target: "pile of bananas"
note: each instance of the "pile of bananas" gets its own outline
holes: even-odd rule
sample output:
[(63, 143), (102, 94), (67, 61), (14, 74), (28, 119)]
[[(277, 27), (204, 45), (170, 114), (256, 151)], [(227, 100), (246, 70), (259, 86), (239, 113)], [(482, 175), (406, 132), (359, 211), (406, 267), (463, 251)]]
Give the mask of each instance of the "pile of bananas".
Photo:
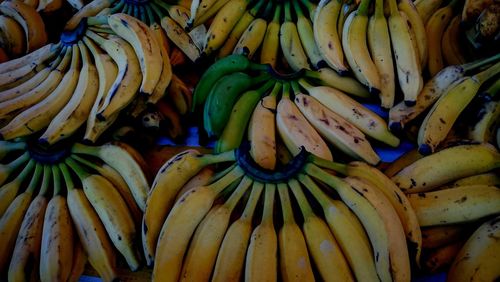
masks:
[(149, 183), (144, 172), (145, 162), (137, 152), (129, 146), (121, 143), (108, 143), (98, 147), (91, 147), (76, 143), (71, 149), (59, 149), (48, 152), (22, 142), (12, 142), (2, 141), (1, 145), (0, 212), (0, 273), (8, 273), (8, 281), (77, 281), (83, 272), (87, 259), (105, 281), (112, 281), (117, 278), (116, 260), (118, 251), (125, 259), (132, 271), (139, 269), (141, 259), (136, 239), (149, 188)]
[(267, 169), (274, 169), (276, 165), (278, 137), (282, 140), (287, 149), (294, 155), (298, 154), (302, 146), (310, 152), (325, 159), (333, 160), (328, 143), (354, 159), (363, 160), (374, 165), (381, 160), (373, 149), (368, 138), (379, 141), (394, 147), (398, 146), (400, 140), (390, 132), (386, 122), (376, 114), (340, 90), (365, 97), (370, 94), (354, 79), (339, 76), (328, 68), (317, 71), (300, 71), (294, 74), (282, 75), (274, 71), (271, 67), (250, 62), (248, 58), (242, 55), (231, 55), (216, 62), (204, 73), (195, 89), (193, 107), (203, 107), (203, 126), (210, 136), (218, 137), (215, 152), (223, 152), (237, 148), (247, 138), (251, 143), (251, 153), (257, 163)]
[(0, 113), (1, 123), (0, 136), (7, 141), (45, 130), (39, 139), (41, 143), (52, 144), (71, 136), (86, 122), (84, 139), (93, 142), (112, 124), (116, 121), (121, 111), (135, 100), (140, 98), (140, 102), (136, 103), (134, 111), (142, 112), (148, 103), (154, 104), (163, 97), (172, 77), (172, 71), (165, 45), (160, 34), (153, 32), (143, 23), (125, 14), (89, 18), (80, 22), (75, 30), (62, 33), (60, 42), (47, 45), (23, 57), (0, 64)]
[(0, 62), (9, 61), (7, 60), (15, 58), (34, 51), (47, 44), (48, 37), (45, 28), (45, 24), (37, 10), (38, 3), (30, 3), (36, 1), (28, 1), (24, 2), (19, 0), (3, 1), (0, 5)]
[[(154, 264), (153, 281), (207, 281), (211, 278), (216, 281), (235, 281), (243, 277), (248, 281), (275, 281), (280, 277), (284, 280), (313, 281), (315, 277), (314, 268), (321, 280), (358, 281), (410, 281), (410, 260), (418, 261), (421, 243), (421, 234), (416, 215), (406, 196), (379, 170), (362, 162), (354, 162), (347, 165), (319, 158), (303, 150), (284, 167), (273, 171), (261, 169), (252, 159), (247, 143), (236, 150), (216, 155), (202, 155), (193, 149), (178, 154), (165, 163), (156, 176), (147, 200), (142, 229), (143, 246), (148, 264)], [(342, 178), (332, 175), (332, 169), (348, 177)]]

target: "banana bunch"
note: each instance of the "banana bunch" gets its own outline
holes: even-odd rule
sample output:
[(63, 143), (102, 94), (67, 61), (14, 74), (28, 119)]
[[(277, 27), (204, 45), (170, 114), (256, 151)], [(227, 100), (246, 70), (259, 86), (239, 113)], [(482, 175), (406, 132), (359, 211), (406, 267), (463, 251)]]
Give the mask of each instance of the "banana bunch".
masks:
[(303, 71), (287, 75), (279, 74), (267, 65), (262, 65), (251, 62), (245, 55), (232, 55), (219, 60), (204, 73), (194, 91), (194, 107), (203, 111), (203, 125), (209, 136), (218, 137), (214, 152), (225, 152), (236, 148), (246, 139), (251, 140), (251, 153), (257, 163), (267, 169), (275, 169), (277, 154), (277, 140), (281, 139), (292, 155), (298, 154), (302, 145), (311, 153), (332, 161), (332, 153), (328, 144), (332, 145), (351, 158), (362, 160), (374, 165), (378, 163), (380, 159), (373, 149), (368, 138), (376, 140), (394, 147), (398, 146), (400, 140), (390, 132), (384, 120), (349, 96), (344, 92), (366, 95), (368, 91), (358, 92), (363, 87), (352, 78), (341, 77), (329, 69), (322, 69), (318, 71)]
[(78, 281), (88, 260), (104, 281), (114, 281), (117, 277), (116, 264), (116, 250), (121, 254), (133, 272), (141, 265), (141, 257), (136, 242), (149, 185), (143, 171), (144, 161), (137, 151), (123, 143), (109, 143), (96, 148), (76, 143), (72, 148), (59, 147), (48, 151), (30, 143), (2, 141), (1, 171), (0, 236), (1, 240), (0, 273), (8, 273), (8, 281)]
[[(173, 157), (162, 166), (156, 176), (149, 194), (143, 219), (142, 236), (144, 251), (148, 264), (154, 265), (152, 281), (177, 281), (181, 280), (198, 281), (235, 281), (243, 278), (249, 281), (277, 281), (279, 277), (285, 281), (314, 281), (316, 277), (328, 281), (410, 281), (410, 261), (418, 260), (422, 238), (416, 216), (406, 196), (382, 172), (364, 162), (355, 162), (348, 164), (335, 163), (310, 154), (303, 149), (283, 167), (272, 171), (260, 168), (252, 159), (249, 143), (236, 149), (219, 154), (201, 154), (195, 150), (187, 150)], [(331, 169), (347, 177), (343, 178), (331, 174)]]
[(45, 29), (45, 25), (41, 16), (37, 11), (36, 4), (34, 7), (28, 3), (18, 0), (10, 0), (0, 3), (0, 46), (9, 58), (17, 58), (25, 54), (30, 53), (40, 48), (48, 43), (47, 33)]
[[(143, 23), (125, 14), (112, 14), (114, 15), (88, 18), (80, 23), (75, 30), (64, 32), (59, 43), (49, 44), (23, 57), (1, 64), (0, 85), (0, 118), (1, 122), (0, 137), (7, 140), (42, 132), (39, 141), (50, 145), (74, 135), (81, 127), (85, 127), (84, 139), (94, 143), (106, 129), (116, 121), (121, 111), (128, 107), (133, 101), (140, 98), (143, 105), (154, 104), (165, 95), (172, 77), (172, 72), (165, 42)], [(178, 93), (178, 89), (171, 92)], [(177, 99), (184, 99), (183, 95)]]

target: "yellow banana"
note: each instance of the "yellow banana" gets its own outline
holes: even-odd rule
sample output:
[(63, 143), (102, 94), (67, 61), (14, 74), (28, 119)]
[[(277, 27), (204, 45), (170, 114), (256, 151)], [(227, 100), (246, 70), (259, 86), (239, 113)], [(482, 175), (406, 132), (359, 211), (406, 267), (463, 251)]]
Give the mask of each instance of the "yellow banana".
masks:
[[(264, 39), (265, 33), (267, 29), (267, 21), (263, 18), (256, 18), (252, 22), (241, 36), (234, 49), (233, 54), (243, 54), (250, 58), (252, 58), (255, 53), (261, 45)], [(268, 6), (272, 6), (269, 3)]]
[(281, 50), (288, 64), (294, 71), (298, 71), (302, 69), (310, 69), (308, 58), (303, 48), (298, 32), (296, 24), (292, 21), (291, 6), (290, 0), (284, 3), (285, 21), (281, 25), (279, 34)]
[(280, 46), (280, 37), (279, 35), (281, 27), (280, 20), (282, 5), (278, 3), (275, 9), (272, 21), (268, 23), (263, 42), (262, 43), (262, 50), (265, 50), (265, 52), (260, 52), (260, 56), (259, 61), (262, 64), (270, 64), (275, 69), (278, 58), (278, 53)]
[(463, 240), (455, 242), (445, 246), (439, 247), (430, 251), (426, 257), (424, 264), (425, 266), (425, 270), (432, 273), (436, 273), (441, 270), (443, 270), (445, 267), (449, 267), (457, 255), (464, 245), (465, 242)]
[(221, 8), (230, 0), (216, 0), (218, 1), (210, 0), (201, 0), (200, 2), (200, 6), (202, 6), (197, 9), (196, 15), (192, 24), (192, 26), (196, 27), (197, 26), (204, 23), (211, 18), (217, 13), (221, 10)]
[(172, 69), (168, 52), (168, 39), (165, 34), (161, 27), (158, 23), (155, 23), (150, 26), (150, 28), (153, 34), (158, 43), (160, 50), (162, 61), (163, 67), (162, 65), (161, 75), (158, 82), (155, 87), (152, 94), (148, 98), (148, 102), (154, 104), (164, 96), (167, 89), (172, 79)]
[(460, 16), (456, 15), (451, 20), (445, 30), (443, 34), (441, 43), (444, 60), (447, 65), (456, 65), (463, 64), (466, 62), (461, 45), (460, 38)]
[(21, 25), (17, 21), (10, 17), (4, 15), (0, 15), (0, 46), (12, 57), (18, 57), (25, 53), (26, 45), (26, 40), (24, 31)]
[(305, 16), (299, 4), (298, 0), (293, 1), (294, 8), (297, 18), (296, 25), (300, 40), (303, 46), (305, 52), (313, 68), (318, 69), (327, 65), (326, 61), (323, 58), (317, 46), (316, 42), (314, 38), (314, 33), (312, 21), (310, 18)]
[(489, 172), (487, 173), (479, 174), (459, 179), (450, 184), (444, 187), (453, 187), (469, 185), (482, 185), (499, 186), (500, 184), (500, 176), (494, 172)]
[(444, 1), (442, 0), (418, 0), (414, 2), (416, 8), (424, 24), (426, 24), (429, 19), (436, 10), (441, 6)]
[(113, 0), (92, 0), (91, 2), (84, 6), (68, 20), (63, 30), (74, 30), (79, 24), (81, 20), (85, 18), (94, 16), (98, 14), (98, 13), (106, 8), (110, 7), (115, 1)]
[(62, 47), (62, 44), (58, 43), (50, 43), (22, 57), (5, 62), (0, 65), (0, 74), (4, 74), (20, 68), (29, 64), (33, 64), (37, 65), (42, 63), (57, 55)]
[(305, 76), (313, 79), (317, 81), (318, 85), (329, 86), (344, 92), (350, 95), (356, 96), (364, 98), (369, 98), (370, 94), (363, 84), (362, 84), (352, 77), (345, 76), (341, 76), (336, 72), (332, 69), (328, 68), (322, 68), (317, 71), (305, 71)]
[(414, 33), (420, 61), (421, 69), (423, 69), (427, 63), (428, 53), (429, 52), (427, 44), (427, 33), (425, 27), (425, 23), (419, 13), (413, 1), (408, 0), (404, 0), (399, 3), (398, 8), (406, 14), (411, 25), (411, 29)]
[(9, 206), (15, 198), (21, 186), (26, 179), (32, 172), (32, 171), (35, 166), (35, 160), (30, 160), (23, 169), (14, 179), (7, 183), (1, 186), (0, 193), (0, 197), (3, 199), (0, 203), (0, 219), (4, 214)]
[(184, 29), (169, 17), (167, 15), (161, 19), (161, 25), (163, 29), (166, 33), (170, 40), (193, 62), (200, 58), (201, 54), (200, 50), (198, 48), (191, 38), (184, 30)]
[(462, 239), (469, 234), (468, 233), (467, 230), (469, 226), (465, 224), (457, 224), (455, 225), (443, 225), (427, 227), (422, 228), (422, 246), (425, 248), (437, 248), (453, 243)]
[(187, 182), (183, 185), (176, 197), (175, 202), (181, 198), (186, 192), (198, 186), (204, 186), (209, 184), (216, 179), (215, 170), (213, 166), (207, 166), (203, 168)]

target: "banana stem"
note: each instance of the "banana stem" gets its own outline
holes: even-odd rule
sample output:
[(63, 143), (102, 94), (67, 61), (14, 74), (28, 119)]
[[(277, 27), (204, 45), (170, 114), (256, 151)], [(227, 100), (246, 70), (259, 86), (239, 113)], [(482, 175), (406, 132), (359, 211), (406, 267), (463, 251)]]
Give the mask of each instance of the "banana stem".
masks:
[(90, 168), (96, 171), (98, 171), (98, 166), (94, 163), (87, 160), (81, 157), (76, 155), (71, 155), (70, 158), (79, 162), (84, 165), (85, 165)]
[(53, 193), (53, 197), (54, 197), (60, 194), (61, 190), (61, 173), (59, 167), (60, 166), (54, 165), (52, 167), (52, 175), (54, 188)]
[[(308, 0), (301, 0), (302, 4), (305, 6), (311, 16), (313, 14), (316, 8), (316, 5), (311, 2)], [(335, 1), (337, 0), (333, 0)]]
[(149, 3), (143, 8), (145, 8), (147, 17), (149, 22), (149, 25), (153, 25), (151, 24), (156, 23), (156, 21), (155, 21), (152, 9), (149, 4)]
[(461, 65), (461, 66), (466, 72), (481, 67), (490, 63), (492, 63), (500, 59), (500, 53), (493, 56), (483, 59), (478, 60), (468, 63)]
[(273, 10), (274, 3), (269, 1), (263, 12), (261, 17), (259, 18), (265, 19), (267, 21), (274, 15)]
[(209, 183), (213, 183), (221, 178), (225, 175), (227, 174), (238, 165), (237, 164), (236, 162), (231, 165), (223, 170), (216, 173), (212, 176), (209, 182)]
[(285, 1), (284, 5), (285, 13), (285, 22), (292, 22), (292, 17), (291, 10), (290, 1)]
[(68, 168), (66, 164), (64, 163), (60, 163), (59, 166), (59, 168), (62, 173), (65, 183), (68, 192), (74, 189), (75, 187), (74, 183)]
[(384, 0), (376, 0), (375, 5), (375, 17), (378, 18), (384, 18)]
[(269, 89), (275, 85), (275, 81), (274, 80), (270, 80), (266, 82), (266, 83), (256, 90), (254, 91), (260, 94), (261, 96), (265, 94)]
[(238, 166), (235, 166), (231, 171), (220, 179), (213, 183), (207, 186), (209, 189), (213, 189), (214, 190), (216, 194), (218, 194), (235, 181), (239, 180), (244, 174), (243, 170)]
[(298, 0), (293, 0), (293, 7), (296, 13), (297, 17), (297, 18), (301, 18), (305, 17), (303, 12), (298, 2)]
[(308, 82), (306, 79), (302, 78), (298, 80), (298, 83), (305, 89), (306, 89), (307, 92), (310, 92), (314, 86), (309, 83)]
[(101, 33), (111, 34), (115, 34), (115, 33), (112, 29), (104, 27), (98, 27), (92, 26), (94, 27), (89, 27), (88, 29), (94, 32)]
[(500, 72), (500, 62), (497, 62), (496, 64), (481, 72), (473, 76), (482, 84), (487, 80), (494, 76)]
[(169, 11), (169, 9), (173, 6), (171, 5), (170, 5), (167, 3), (163, 1), (153, 0), (154, 3), (159, 6), (163, 8), (168, 11)]
[(261, 183), (256, 181), (254, 181), (252, 185), (250, 196), (248, 200), (241, 216), (242, 219), (247, 220), (250, 222), (252, 221), (253, 215), (258, 202), (260, 198), (261, 193), (264, 187), (265, 186)]
[(39, 193), (40, 196), (45, 196), (47, 192), (49, 185), (51, 177), (51, 165), (43, 165), (43, 175), (41, 187)]
[(272, 183), (266, 183), (265, 186), (265, 192), (264, 207), (263, 216), (261, 224), (270, 225), (274, 224), (273, 223), (273, 217), (274, 201), (275, 195), (276, 185)]
[(99, 148), (100, 147), (95, 147), (89, 146), (79, 143), (75, 143), (72, 148), (71, 151), (73, 153), (91, 155), (97, 157), (98, 157), (99, 153), (98, 154)]
[(281, 12), (282, 8), (282, 4), (277, 3), (276, 9), (275, 9), (272, 21), (275, 23), (279, 23), (280, 21)]
[(87, 18), (87, 22), (88, 26), (101, 25), (107, 25), (108, 23), (108, 16), (104, 15), (100, 16), (92, 16)]
[(491, 97), (495, 97), (500, 91), (500, 79), (498, 79), (482, 93), (485, 93), (483, 94), (487, 95)]
[(67, 158), (65, 161), (65, 162), (77, 175), (80, 179), (81, 181), (91, 175), (89, 173), (81, 166), (72, 159), (71, 158)]
[[(264, 72), (268, 72), (270, 67), (270, 65), (266, 64), (262, 64), (251, 62), (250, 63), (248, 69), (252, 71)], [(242, 54), (241, 56), (243, 56)]]
[(292, 191), (298, 203), (304, 218), (306, 218), (310, 216), (314, 213), (305, 196), (299, 183), (296, 179), (291, 179), (288, 183), (288, 184)]
[(2, 148), (1, 151), (11, 151), (22, 150), (26, 149), (26, 143), (24, 142), (14, 142), (4, 141), (0, 141), (0, 148)]
[(85, 35), (91, 39), (91, 40), (95, 41), (98, 45), (102, 46), (105, 42), (105, 39), (94, 32), (88, 29), (87, 29), (85, 33)]
[(362, 0), (357, 11), (357, 14), (361, 16), (368, 16), (368, 12), (371, 0)]
[(250, 178), (246, 176), (244, 176), (242, 180), (239, 183), (236, 189), (231, 195), (228, 200), (223, 204), (226, 205), (228, 209), (232, 211), (236, 206), (249, 187), (252, 185), (253, 180)]
[(149, 2), (151, 7), (156, 15), (161, 19), (162, 19), (166, 16), (165, 14), (156, 3), (152, 2)]
[(310, 163), (309, 163), (305, 165), (304, 170), (307, 174), (323, 182), (329, 186), (335, 189), (337, 187), (341, 186), (343, 183), (342, 179), (326, 172), (314, 164)]
[(253, 15), (251, 16), (256, 17), (257, 14), (265, 2), (263, 1), (265, 0), (259, 0), (249, 11), (250, 15)]
[(313, 163), (319, 167), (329, 169), (337, 172), (342, 174), (343, 175), (347, 175), (348, 166), (344, 164), (334, 162), (327, 160), (321, 158), (311, 154), (309, 157), (312, 162)]
[(289, 82), (286, 82), (283, 84), (282, 99), (290, 99), (290, 84)]
[(203, 164), (205, 166), (217, 163), (232, 161), (235, 161), (236, 159), (235, 151), (234, 150), (230, 150), (219, 154), (208, 154), (200, 156), (200, 160)]
[(297, 94), (302, 92), (299, 85), (297, 81), (293, 80), (292, 82), (291, 80), (292, 91), (293, 89), (294, 95), (298, 95)]
[(323, 208), (327, 207), (329, 203), (328, 202), (328, 198), (326, 195), (319, 187), (308, 175), (304, 174), (299, 174), (298, 178), (305, 188), (309, 190), (313, 196), (319, 203)]
[(22, 181), (32, 172), (34, 167), (35, 167), (36, 163), (36, 161), (32, 159), (31, 159), (21, 172), (16, 178), (16, 180)]
[(40, 177), (42, 173), (43, 167), (44, 166), (38, 163), (37, 162), (33, 176), (31, 180), (26, 189), (26, 193), (27, 192), (32, 194), (34, 192), (40, 181)]
[(280, 199), (283, 215), (283, 220), (285, 224), (288, 223), (292, 223), (294, 222), (294, 218), (292, 209), (289, 195), (288, 191), (288, 187), (286, 183), (279, 183), (278, 186), (278, 191)]
[(277, 96), (281, 90), (283, 85), (281, 82), (277, 81), (276, 81), (272, 90), (270, 94), (268, 95), (270, 96), (277, 97)]
[(396, 0), (387, 0), (389, 1), (390, 15), (393, 16), (399, 16), (399, 13)]
[(10, 163), (6, 165), (12, 171), (16, 170), (23, 164), (27, 162), (30, 158), (30, 154), (27, 152), (24, 153), (16, 159)]
[(115, 6), (111, 8), (110, 13), (110, 14), (114, 14), (119, 12), (123, 7), (125, 5), (124, 1), (118, 1), (118, 2)]

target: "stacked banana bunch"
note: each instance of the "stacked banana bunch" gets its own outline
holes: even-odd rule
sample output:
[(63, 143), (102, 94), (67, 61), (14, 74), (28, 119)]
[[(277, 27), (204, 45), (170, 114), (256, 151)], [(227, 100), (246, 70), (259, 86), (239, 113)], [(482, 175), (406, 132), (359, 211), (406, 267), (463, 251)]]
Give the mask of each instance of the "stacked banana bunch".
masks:
[(0, 5), (0, 52), (4, 54), (7, 59), (2, 60), (13, 59), (34, 51), (47, 44), (47, 33), (45, 29), (45, 25), (40, 15), (37, 11), (37, 7), (38, 3), (31, 3), (32, 1), (25, 2), (18, 0), (10, 0), (8, 1), (3, 1)]
[(498, 253), (500, 246), (498, 240), (494, 240), (500, 233), (499, 217), (494, 219), (494, 215), (500, 213), (500, 178), (497, 171), (500, 166), (500, 154), (493, 145), (486, 143), (452, 146), (425, 157), (414, 153), (409, 153), (389, 167), (385, 172), (391, 179), (406, 195), (414, 210), (422, 230), (424, 253), (423, 265), (430, 271), (439, 271), (452, 264), (448, 274), (449, 281), (470, 281), (474, 280), (491, 281), (495, 280), (500, 274), (498, 267), (500, 260)]
[[(383, 173), (363, 162), (354, 162), (347, 165), (326, 160), (307, 153), (304, 149), (283, 168), (272, 171), (263, 169), (254, 162), (250, 154), (250, 148), (247, 144), (235, 150), (216, 155), (202, 155), (194, 150), (185, 151), (173, 157), (160, 168), (148, 196), (142, 229), (143, 246), (148, 264), (154, 264), (153, 281), (209, 281), (237, 281), (244, 277), (245, 281), (275, 281), (279, 278), (284, 280), (313, 281), (317, 278), (326, 281), (411, 281), (410, 260), (418, 260), (421, 243), (421, 235), (416, 216), (406, 196)], [(333, 175), (333, 170), (347, 177), (343, 178)]]
[(84, 139), (93, 142), (112, 124), (116, 121), (120, 113), (135, 100), (141, 100), (135, 107), (140, 112), (149, 104), (154, 104), (163, 97), (172, 78), (172, 70), (164, 41), (143, 23), (123, 13), (82, 20), (74, 30), (63, 33), (60, 42), (47, 45), (23, 57), (0, 64), (0, 114), (1, 124), (0, 135), (5, 141), (43, 131), (38, 141), (50, 145), (73, 135), (85, 124)]
[(139, 154), (129, 146), (119, 143), (108, 143), (99, 147), (92, 147), (76, 144), (68, 150), (62, 149), (49, 152), (40, 150), (36, 147), (22, 142), (1, 142), (0, 214), (0, 273), (8, 275), (8, 281), (78, 281), (88, 260), (104, 281), (115, 281), (117, 277), (117, 253), (124, 258), (131, 270), (137, 270), (141, 263), (136, 238), (149, 187), (144, 170), (145, 163)]
[(232, 55), (216, 62), (204, 73), (195, 89), (193, 106), (198, 107), (203, 106), (203, 119), (204, 127), (208, 134), (218, 138), (215, 151), (222, 152), (237, 148), (243, 140), (251, 140), (251, 153), (257, 163), (267, 169), (275, 169), (277, 154), (277, 139), (281, 139), (288, 150), (294, 155), (298, 154), (302, 146), (310, 152), (325, 159), (333, 160), (329, 144), (352, 158), (365, 161), (371, 164), (376, 164), (381, 160), (373, 149), (368, 138), (379, 141), (394, 147), (398, 146), (400, 140), (389, 132), (387, 124), (382, 118), (349, 96), (345, 92), (360, 95), (370, 95), (357, 81), (351, 78), (341, 77), (329, 69), (322, 69), (318, 71), (302, 71), (289, 75), (281, 75), (268, 66), (252, 63), (245, 55)]

